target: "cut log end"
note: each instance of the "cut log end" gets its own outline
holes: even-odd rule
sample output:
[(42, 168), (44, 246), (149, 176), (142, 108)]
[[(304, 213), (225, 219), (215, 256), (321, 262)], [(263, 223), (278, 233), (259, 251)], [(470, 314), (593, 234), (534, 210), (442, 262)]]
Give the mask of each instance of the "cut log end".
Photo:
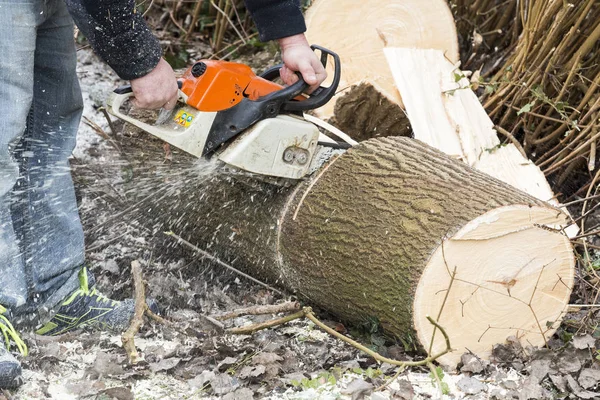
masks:
[(428, 351), (433, 337), (432, 353), (436, 353), (446, 348), (444, 339), (439, 331), (434, 334), (434, 328), (425, 317), (429, 315), (438, 321), (448, 334), (454, 351), (442, 357), (438, 362), (455, 368), (463, 353), (470, 351), (485, 359), (490, 356), (493, 345), (504, 342), (508, 336), (515, 336), (524, 344), (542, 347), (557, 328), (567, 306), (574, 278), (575, 261), (569, 239), (556, 228), (565, 222), (563, 214), (550, 208), (513, 205), (494, 209), (473, 220), (436, 249), (426, 266), (418, 284), (415, 296), (413, 318), (419, 341)]
[[(343, 66), (341, 88), (347, 88), (362, 82), (368, 82), (386, 97), (398, 105), (403, 104), (382, 51), (386, 47), (430, 48), (443, 50), (447, 58), (454, 62), (458, 61), (458, 44), (454, 19), (446, 1), (442, 0), (423, 1), (417, 0), (392, 0), (378, 1), (375, 7), (372, 3), (357, 0), (314, 0), (306, 13), (307, 35), (309, 41), (329, 48), (339, 54)], [(328, 118), (332, 116), (333, 109), (331, 104), (329, 109), (318, 114), (322, 118)], [(330, 69), (329, 76), (333, 76)]]

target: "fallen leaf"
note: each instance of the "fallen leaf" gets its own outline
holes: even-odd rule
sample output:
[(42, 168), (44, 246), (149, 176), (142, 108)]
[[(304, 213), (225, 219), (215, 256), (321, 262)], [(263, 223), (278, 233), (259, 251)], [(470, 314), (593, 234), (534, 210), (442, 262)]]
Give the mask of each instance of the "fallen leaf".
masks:
[(600, 370), (596, 369), (588, 368), (584, 368), (581, 372), (578, 378), (578, 382), (581, 386), (581, 387), (585, 389), (589, 389), (597, 385), (600, 381)]
[(255, 378), (260, 376), (264, 374), (267, 368), (263, 365), (259, 365), (257, 366), (244, 366), (237, 375), (238, 378), (241, 379)]
[(512, 362), (517, 356), (514, 349), (508, 346), (502, 344), (498, 344), (493, 346), (491, 360), (496, 363), (505, 363)]
[(118, 400), (134, 400), (134, 395), (130, 388), (124, 387), (114, 387), (105, 390), (99, 393), (107, 396), (111, 399)]
[(193, 378), (187, 381), (188, 384), (191, 388), (196, 389), (200, 389), (206, 386), (207, 382), (210, 382), (212, 378), (213, 380), (215, 377), (215, 373), (212, 371), (205, 370), (200, 374)]
[(61, 361), (65, 361), (66, 357), (65, 353), (67, 352), (67, 348), (63, 345), (58, 342), (49, 342), (39, 348), (40, 356), (37, 357), (41, 359), (43, 358), (47, 358), (56, 360)]
[(254, 398), (254, 393), (251, 389), (247, 388), (240, 388), (231, 393), (229, 393), (223, 397), (223, 400), (253, 400)]
[(260, 353), (258, 354), (252, 358), (252, 363), (253, 365), (262, 364), (267, 364), (274, 363), (279, 361), (283, 361), (283, 358), (278, 355), (274, 353)]
[(465, 376), (458, 381), (456, 385), (457, 385), (458, 389), (467, 394), (477, 394), (487, 390), (487, 386), (475, 378)]
[(264, 379), (267, 380), (271, 380), (275, 378), (279, 375), (280, 368), (280, 364), (278, 363), (271, 363), (266, 365), (265, 366), (265, 375)]
[(149, 367), (154, 373), (162, 371), (166, 371), (170, 370), (174, 368), (179, 364), (181, 360), (180, 358), (172, 357), (173, 358), (162, 359), (158, 362), (149, 364)]
[(537, 383), (536, 379), (530, 377), (525, 380), (521, 386), (518, 391), (519, 395), (519, 400), (540, 399), (544, 397), (543, 393), (544, 393), (542, 386), (538, 383)]
[(580, 398), (583, 399), (594, 399), (598, 398), (598, 393), (593, 392), (582, 389), (579, 385), (571, 375), (566, 375), (567, 384), (575, 395)]
[(484, 370), (484, 366), (482, 362), (479, 358), (474, 355), (470, 353), (466, 353), (461, 356), (461, 362), (463, 365), (461, 368), (461, 372), (470, 372), (474, 374), (480, 373)]
[(549, 375), (550, 379), (556, 388), (562, 393), (566, 393), (567, 391), (567, 383), (565, 377), (561, 375)]
[(221, 361), (218, 365), (217, 367), (218, 371), (223, 372), (230, 368), (230, 367), (235, 365), (238, 363), (238, 359), (233, 357), (227, 357)]
[(586, 335), (582, 336), (574, 336), (572, 339), (572, 343), (575, 348), (580, 350), (585, 349), (594, 349), (596, 340), (590, 335)]
[(581, 370), (582, 366), (581, 360), (572, 352), (566, 351), (556, 356), (553, 362), (552, 367), (560, 372), (564, 374), (575, 373)]
[(413, 400), (415, 396), (414, 389), (410, 381), (403, 379), (398, 380), (399, 389), (392, 392), (393, 399), (404, 400)]
[(529, 364), (528, 369), (530, 377), (535, 379), (538, 384), (546, 377), (550, 370), (551, 360), (534, 360)]
[(120, 269), (116, 261), (112, 259), (111, 259), (99, 264), (100, 266), (104, 271), (106, 271), (116, 275), (120, 274)]
[(125, 374), (125, 370), (123, 368), (120, 364), (116, 362), (117, 356), (109, 354), (105, 352), (100, 351), (96, 354), (96, 358), (93, 365), (87, 369), (85, 375), (90, 379), (94, 380), (100, 377), (111, 376), (119, 376)]
[(292, 381), (299, 382), (301, 382), (304, 378), (308, 378), (307, 377), (304, 373), (300, 372), (296, 372), (292, 373), (286, 374), (284, 376), (279, 379), (286, 385), (292, 385)]
[(367, 382), (362, 379), (355, 379), (341, 392), (344, 394), (351, 395), (351, 400), (364, 400), (365, 396), (370, 395), (374, 388), (374, 386)]
[[(81, 380), (76, 382), (66, 382), (65, 387), (68, 392), (78, 397), (89, 396), (97, 394), (99, 390), (103, 390), (105, 388), (103, 383), (101, 381), (85, 380)], [(100, 383), (100, 385), (97, 384)]]
[(228, 393), (232, 392), (238, 388), (240, 384), (238, 379), (234, 378), (227, 374), (216, 374), (210, 379), (210, 383), (214, 393), (217, 395), (224, 395)]

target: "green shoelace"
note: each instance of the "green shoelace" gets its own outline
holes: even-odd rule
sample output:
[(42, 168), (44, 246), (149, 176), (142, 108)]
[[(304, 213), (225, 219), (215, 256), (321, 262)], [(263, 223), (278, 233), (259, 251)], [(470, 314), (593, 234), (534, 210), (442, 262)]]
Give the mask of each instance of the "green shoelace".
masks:
[(10, 350), (10, 343), (11, 339), (15, 344), (20, 352), (23, 356), (27, 356), (28, 352), (28, 349), (25, 343), (21, 338), (14, 327), (10, 322), (3, 314), (8, 310), (0, 304), (0, 330), (4, 336), (7, 350)]
[(82, 296), (96, 297), (96, 301), (100, 303), (108, 303), (113, 307), (119, 302), (108, 298), (96, 290), (95, 286), (90, 293), (88, 281), (87, 268), (83, 267), (79, 273), (80, 288), (73, 292), (62, 304), (64, 306), (71, 304), (77, 297)]

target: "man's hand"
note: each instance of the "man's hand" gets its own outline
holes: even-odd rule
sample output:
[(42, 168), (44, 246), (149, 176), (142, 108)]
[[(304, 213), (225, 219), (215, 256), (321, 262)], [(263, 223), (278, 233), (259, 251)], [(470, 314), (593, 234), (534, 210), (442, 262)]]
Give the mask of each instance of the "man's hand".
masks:
[(278, 40), (282, 53), (282, 58), (284, 65), (280, 71), (281, 78), (288, 86), (299, 80), (295, 72), (300, 72), (305, 82), (310, 85), (309, 93), (316, 89), (326, 78), (327, 74), (323, 66), (318, 58), (309, 45), (304, 34), (300, 34), (284, 38)]
[(144, 76), (130, 81), (134, 96), (132, 103), (136, 108), (153, 109), (157, 109), (161, 108), (168, 109), (173, 109), (177, 103), (178, 95), (178, 87), (176, 78), (174, 72), (171, 67), (162, 57), (157, 66), (151, 72)]

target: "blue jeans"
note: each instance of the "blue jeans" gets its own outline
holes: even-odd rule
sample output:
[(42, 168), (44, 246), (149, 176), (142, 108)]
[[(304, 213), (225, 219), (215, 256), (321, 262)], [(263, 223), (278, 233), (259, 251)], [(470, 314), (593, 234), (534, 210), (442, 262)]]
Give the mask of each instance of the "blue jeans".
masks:
[(0, 303), (10, 310), (14, 316), (28, 316), (35, 320), (41, 313), (54, 307), (66, 296), (79, 287), (77, 274), (84, 261), (84, 240), (68, 160), (74, 147), (83, 104), (76, 73), (76, 54), (73, 33), (73, 23), (62, 0), (0, 0)]

